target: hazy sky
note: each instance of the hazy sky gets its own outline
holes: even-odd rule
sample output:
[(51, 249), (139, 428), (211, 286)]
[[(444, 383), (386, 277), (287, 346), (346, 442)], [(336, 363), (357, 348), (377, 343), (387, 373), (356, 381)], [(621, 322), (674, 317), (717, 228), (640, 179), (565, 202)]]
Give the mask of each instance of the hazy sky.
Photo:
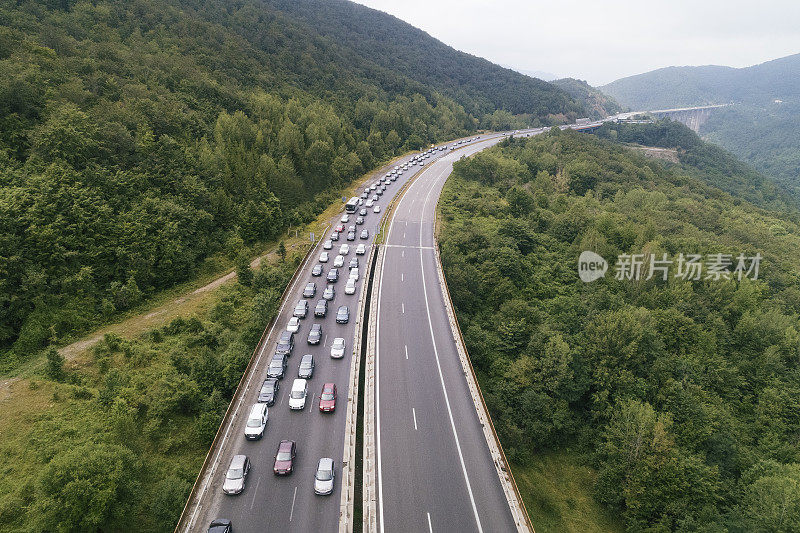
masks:
[(701, 65), (712, 64), (742, 67), (800, 52), (800, 0), (527, 0), (355, 0), (361, 4), (389, 13), (427, 32), (450, 46), (518, 70), (548, 72), (561, 77), (567, 76), (585, 79), (595, 86), (623, 77), (670, 65)]

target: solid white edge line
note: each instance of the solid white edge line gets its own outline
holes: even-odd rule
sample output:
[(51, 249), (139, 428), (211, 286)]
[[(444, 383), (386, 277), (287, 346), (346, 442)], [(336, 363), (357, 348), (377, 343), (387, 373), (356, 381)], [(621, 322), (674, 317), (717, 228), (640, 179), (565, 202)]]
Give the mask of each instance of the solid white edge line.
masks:
[[(451, 407), (441, 366), (432, 323), (425, 279), (423, 255), (423, 250), (420, 250), (420, 261), (423, 290), (425, 301), (430, 333), (432, 341), (435, 358), (446, 405), (461, 465), (478, 529), (480, 533), (483, 531), (474, 496), (462, 452), (455, 425)], [(426, 197), (420, 217), (420, 246), (422, 243), (422, 224), (424, 215), (424, 211), (427, 206), (430, 195), (436, 185), (435, 180)]]
[(429, 533), (431, 533), (433, 532), (432, 525), (431, 521), (430, 512), (427, 512), (427, 517), (429, 529)]
[(414, 425), (414, 429), (418, 431), (417, 422), (415, 411), (415, 408), (412, 407), (412, 413)]

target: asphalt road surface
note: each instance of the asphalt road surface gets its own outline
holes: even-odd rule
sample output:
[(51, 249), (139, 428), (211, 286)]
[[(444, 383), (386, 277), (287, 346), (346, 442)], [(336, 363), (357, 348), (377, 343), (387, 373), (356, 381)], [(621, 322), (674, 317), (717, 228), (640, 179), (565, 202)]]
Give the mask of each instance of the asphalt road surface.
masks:
[(474, 407), (452, 335), (437, 275), (433, 233), (436, 204), (443, 185), (456, 159), (495, 144), (499, 138), (471, 144), (448, 154), (427, 166), (397, 204), (386, 242), (382, 270), (375, 273), (373, 290), (379, 290), (376, 356), (375, 414), (377, 458), (378, 532), (512, 532), (516, 528)]
[[(360, 243), (371, 245), (384, 207), (407, 179), (430, 166), (433, 159), (448, 152), (438, 152), (422, 166), (415, 165), (387, 186), (387, 190), (376, 204), (382, 207), (381, 213), (376, 215), (370, 207), (364, 224), (357, 226), (357, 240), (348, 243), (351, 249), (337, 283), (335, 299), (329, 303), (327, 318), (313, 318), (313, 310), (326, 285), (325, 277), (341, 244), (346, 242), (344, 233), (332, 249), (322, 277), (312, 277), (311, 272), (322, 249), (321, 245), (306, 265), (291, 290), (263, 350), (260, 360), (249, 377), (249, 387), (233, 421), (228, 440), (222, 445), (217, 469), (210, 483), (198, 492), (199, 504), (190, 509), (191, 531), (204, 531), (215, 517), (231, 519), (236, 533), (262, 532), (337, 532), (341, 491), (340, 485), (350, 367), (358, 306), (367, 255), (359, 256), (361, 278), (355, 295), (344, 295), (349, 259), (355, 256), (355, 248)], [(244, 439), (244, 427), (250, 408), (255, 402), (280, 332), (284, 330), (308, 280), (317, 283), (317, 295), (309, 299), (309, 314), (301, 323), (286, 375), (281, 382), (275, 405), (269, 408), (269, 421), (263, 438), (257, 442)], [(313, 354), (316, 367), (309, 386), (309, 397), (304, 411), (289, 411), (288, 397), (302, 355)], [(233, 496), (223, 494), (222, 486), (227, 468), (234, 454), (247, 454), (252, 464), (243, 493)], [(314, 473), (320, 457), (332, 457), (336, 465), (336, 480), (334, 494), (318, 497), (313, 491)], [(297, 454), (294, 472), (290, 476), (276, 477), (272, 471), (274, 458), (279, 442), (285, 439), (296, 440)], [(320, 413), (317, 399), (325, 382), (334, 382), (338, 389), (338, 399), (335, 413)], [(330, 347), (334, 337), (345, 337), (347, 344), (346, 357), (337, 360), (330, 357)], [(320, 323), (323, 328), (323, 342), (317, 346), (308, 345), (306, 339), (312, 323)], [(335, 324), (336, 310), (341, 305), (349, 305), (350, 321), (347, 325)], [(358, 238), (363, 228), (371, 232), (368, 241)], [(384, 175), (391, 166), (376, 173), (370, 183)], [(346, 226), (354, 223), (356, 217), (352, 215)], [(411, 158), (403, 158), (399, 166)], [(332, 226), (339, 223), (338, 215)]]

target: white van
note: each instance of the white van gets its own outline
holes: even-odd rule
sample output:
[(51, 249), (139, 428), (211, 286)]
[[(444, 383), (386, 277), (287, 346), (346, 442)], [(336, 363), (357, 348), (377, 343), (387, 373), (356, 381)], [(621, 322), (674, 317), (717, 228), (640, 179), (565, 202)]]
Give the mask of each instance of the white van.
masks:
[(298, 378), (294, 380), (289, 397), (289, 408), (293, 410), (301, 410), (305, 408), (305, 406), (307, 395), (307, 380), (305, 379)]
[(266, 403), (257, 403), (252, 406), (244, 431), (246, 439), (251, 440), (261, 439), (267, 424), (268, 418), (268, 407)]

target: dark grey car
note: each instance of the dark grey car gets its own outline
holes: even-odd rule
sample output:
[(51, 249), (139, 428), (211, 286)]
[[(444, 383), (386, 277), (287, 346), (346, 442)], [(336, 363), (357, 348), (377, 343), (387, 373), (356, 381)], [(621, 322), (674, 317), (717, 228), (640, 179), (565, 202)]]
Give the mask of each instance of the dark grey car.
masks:
[(323, 299), (319, 299), (315, 307), (314, 314), (315, 317), (325, 317), (327, 313), (328, 303), (327, 305), (327, 300)]
[(270, 362), (267, 372), (267, 376), (272, 378), (283, 379), (287, 366), (287, 360), (285, 356), (281, 354), (275, 354)]
[(358, 268), (359, 266), (359, 262), (358, 257), (352, 257), (349, 263), (349, 269)]
[(356, 239), (356, 235), (355, 232), (349, 232), (347, 235), (347, 241), (353, 241)]
[(312, 378), (315, 366), (313, 356), (312, 354), (307, 354), (302, 357), (298, 370), (298, 378), (310, 379)]
[(276, 353), (290, 356), (294, 345), (294, 332), (284, 330), (281, 334), (276, 347)]
[(314, 325), (313, 323), (309, 332), (307, 340), (308, 344), (316, 345), (321, 342), (322, 334), (322, 325), (315, 323)]
[(318, 277), (322, 275), (323, 271), (323, 267), (322, 264), (317, 263), (313, 268), (311, 272), (312, 276)]
[(349, 323), (349, 308), (346, 306), (340, 306), (337, 311), (336, 322), (342, 324)]
[(313, 298), (316, 293), (316, 284), (313, 282), (308, 282), (304, 289), (303, 293), (303, 297), (306, 298)]
[(272, 406), (275, 402), (276, 393), (279, 389), (279, 381), (275, 378), (266, 378), (262, 384), (258, 397), (258, 403), (265, 403), (269, 406)]
[(339, 273), (337, 268), (331, 268), (327, 275), (327, 278), (326, 278), (329, 283), (334, 283), (338, 281)]

